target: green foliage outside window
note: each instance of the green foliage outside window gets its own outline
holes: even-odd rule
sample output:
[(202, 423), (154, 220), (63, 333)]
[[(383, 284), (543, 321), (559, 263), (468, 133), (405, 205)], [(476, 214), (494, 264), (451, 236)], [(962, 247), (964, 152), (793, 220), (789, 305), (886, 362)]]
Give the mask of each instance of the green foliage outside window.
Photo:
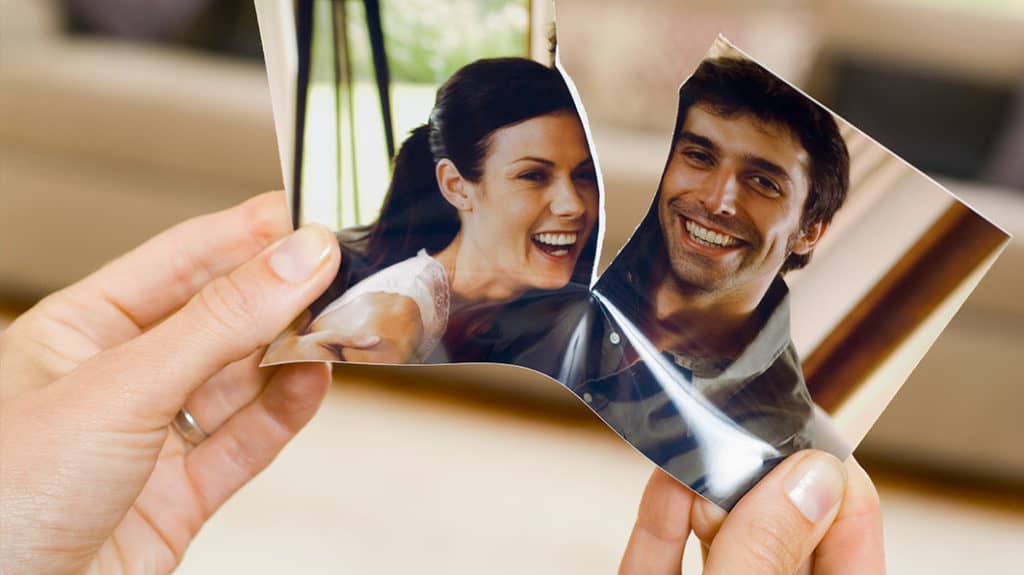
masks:
[[(529, 0), (381, 0), (380, 5), (385, 46), (391, 79), (390, 94), (395, 143), (400, 143), (413, 128), (427, 121), (437, 88), (460, 67), (480, 58), (510, 56), (529, 56)], [(345, 135), (339, 161), (343, 166), (338, 198), (339, 220), (345, 227), (374, 220), (390, 178), (390, 162), (385, 150), (383, 126), (378, 102), (363, 0), (339, 0), (344, 2), (348, 53), (352, 74), (351, 97), (344, 109), (337, 110), (338, 127)]]

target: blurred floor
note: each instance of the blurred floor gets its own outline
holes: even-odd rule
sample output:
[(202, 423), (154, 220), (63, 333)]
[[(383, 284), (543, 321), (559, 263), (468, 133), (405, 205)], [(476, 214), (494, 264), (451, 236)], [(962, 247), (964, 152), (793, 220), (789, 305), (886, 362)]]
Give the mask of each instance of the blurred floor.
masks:
[[(382, 382), (339, 378), (318, 416), (272, 468), (211, 521), (189, 553), (183, 573), (249, 572), (274, 573), (289, 570), (307, 573), (613, 573), (630, 530), (638, 499), (651, 468), (645, 460), (606, 429), (592, 423), (584, 410), (561, 418), (538, 416), (480, 401), (428, 395), (421, 389), (411, 394)], [(1024, 506), (1020, 497), (960, 490), (887, 471), (876, 476), (883, 501), (889, 570), (893, 573), (1011, 573), (1024, 557)], [(686, 573), (699, 573), (699, 549), (691, 546)]]
[[(412, 371), (402, 385), (370, 369), (336, 370), (336, 382), (317, 417), (268, 470), (219, 511), (190, 549), (180, 572), (190, 574), (235, 572), (256, 573), (613, 573), (634, 519), (636, 503), (652, 466), (584, 410), (539, 410), (522, 401), (505, 401), (502, 396), (468, 395), (446, 384), (436, 372)], [(1012, 573), (1024, 558), (1024, 495), (951, 485), (928, 477), (869, 467), (883, 497), (888, 562), (891, 573)], [(699, 572), (699, 551), (692, 547), (685, 563), (687, 573)]]

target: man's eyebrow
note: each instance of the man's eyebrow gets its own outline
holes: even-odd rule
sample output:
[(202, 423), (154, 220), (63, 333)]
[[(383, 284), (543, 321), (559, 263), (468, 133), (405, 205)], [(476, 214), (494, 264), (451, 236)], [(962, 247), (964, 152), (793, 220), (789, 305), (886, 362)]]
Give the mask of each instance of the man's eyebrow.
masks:
[(718, 145), (708, 138), (689, 131), (682, 131), (680, 134), (678, 139), (703, 147), (717, 154), (719, 151)]
[[(776, 163), (757, 155), (748, 154), (741, 157), (745, 163), (779, 178), (784, 180), (789, 183), (793, 182), (788, 172), (782, 167)], [(689, 131), (680, 132), (679, 139), (700, 146), (707, 149), (716, 155), (721, 152), (719, 146), (709, 138)]]
[(550, 166), (554, 166), (556, 164), (554, 162), (548, 159), (538, 157), (530, 156), (524, 156), (517, 159), (509, 163), (512, 164), (520, 162), (529, 161), (540, 163)]
[(759, 169), (789, 182), (792, 182), (788, 172), (778, 164), (759, 156), (751, 155), (747, 155), (742, 159), (747, 163)]

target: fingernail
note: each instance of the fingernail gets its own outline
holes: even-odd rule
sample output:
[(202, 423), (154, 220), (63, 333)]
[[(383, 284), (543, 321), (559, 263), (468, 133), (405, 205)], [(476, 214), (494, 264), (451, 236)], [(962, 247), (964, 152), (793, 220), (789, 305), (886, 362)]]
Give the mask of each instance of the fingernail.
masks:
[(721, 524), (725, 519), (728, 513), (716, 504), (707, 500), (701, 500), (702, 507), (702, 511), (709, 522), (715, 525)]
[(367, 336), (363, 336), (359, 338), (355, 342), (356, 347), (371, 347), (377, 345), (381, 340), (380, 336), (372, 335)]
[(282, 279), (290, 283), (300, 283), (310, 278), (317, 270), (330, 251), (330, 245), (327, 240), (328, 236), (315, 228), (306, 226), (292, 233), (284, 242), (279, 245), (269, 259), (269, 264), (273, 271)]
[(846, 477), (841, 463), (835, 458), (829, 455), (821, 454), (807, 457), (788, 478), (788, 497), (801, 513), (810, 521), (816, 523), (824, 519), (839, 502), (845, 488)]

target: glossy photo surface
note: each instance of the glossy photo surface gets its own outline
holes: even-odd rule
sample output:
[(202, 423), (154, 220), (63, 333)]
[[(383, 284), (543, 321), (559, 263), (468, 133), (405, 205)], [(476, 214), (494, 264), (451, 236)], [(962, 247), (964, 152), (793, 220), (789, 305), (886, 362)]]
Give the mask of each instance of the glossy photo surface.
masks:
[[(658, 187), (637, 198), (605, 188), (581, 99), (562, 67), (515, 56), (480, 58), (458, 68), (435, 90), (431, 110), (397, 141), (376, 216), (358, 225), (337, 226), (343, 266), (327, 293), (270, 346), (263, 365), (302, 361), (390, 364), (505, 363), (531, 369), (568, 388), (625, 440), (680, 481), (726, 510), (787, 455), (812, 446), (847, 458), (922, 354), (920, 341), (931, 342), (1008, 239), (1006, 235), (930, 180), (721, 38), (678, 91), (678, 107)], [(292, 196), (297, 215), (316, 205), (344, 205), (344, 185), (320, 185), (312, 175), (326, 163), (340, 183), (348, 149), (360, 141), (334, 137), (335, 152), (320, 155), (310, 134), (326, 125), (342, 133), (343, 114), (319, 114), (315, 105), (296, 106), (293, 150), (282, 150), (294, 168)], [(598, 275), (604, 225), (618, 222), (617, 201), (649, 206), (626, 243)], [(316, 60), (315, 6), (331, 2), (309, 2), (305, 28), (300, 4), (296, 37), (300, 56)], [(299, 95), (314, 93), (316, 62), (299, 61)], [(888, 176), (883, 186), (869, 176), (883, 156)], [(350, 80), (338, 76), (333, 88), (342, 93)], [(875, 151), (870, 167), (864, 149)]]

